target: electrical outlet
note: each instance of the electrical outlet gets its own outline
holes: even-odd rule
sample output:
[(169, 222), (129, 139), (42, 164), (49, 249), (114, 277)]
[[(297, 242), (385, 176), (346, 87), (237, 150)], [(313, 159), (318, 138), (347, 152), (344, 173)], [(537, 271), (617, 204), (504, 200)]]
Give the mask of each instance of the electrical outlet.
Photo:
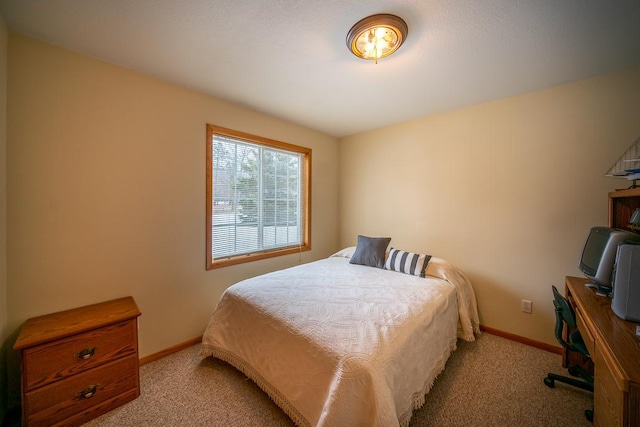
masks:
[(521, 302), (521, 310), (526, 313), (531, 314), (532, 312), (532, 302), (529, 300), (524, 300), (524, 298)]

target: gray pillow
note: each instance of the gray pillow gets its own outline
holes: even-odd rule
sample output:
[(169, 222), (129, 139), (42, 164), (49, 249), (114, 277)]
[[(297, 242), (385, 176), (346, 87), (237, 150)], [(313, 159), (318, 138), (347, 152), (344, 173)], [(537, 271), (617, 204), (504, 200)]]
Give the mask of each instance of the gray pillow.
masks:
[(357, 242), (357, 246), (355, 251), (349, 262), (352, 264), (356, 264), (380, 268), (384, 268), (386, 249), (392, 238), (375, 238), (358, 235)]

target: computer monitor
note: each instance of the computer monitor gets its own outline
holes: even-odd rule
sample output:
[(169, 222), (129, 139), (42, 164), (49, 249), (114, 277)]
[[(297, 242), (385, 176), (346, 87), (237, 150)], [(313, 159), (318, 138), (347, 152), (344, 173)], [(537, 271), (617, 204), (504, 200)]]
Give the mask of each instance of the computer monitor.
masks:
[(579, 262), (579, 267), (583, 274), (592, 282), (586, 285), (596, 288), (598, 294), (604, 295), (608, 296), (612, 289), (612, 276), (616, 259), (617, 250), (619, 245), (626, 242), (640, 242), (640, 235), (624, 230), (607, 227), (592, 227), (588, 235), (582, 250)]

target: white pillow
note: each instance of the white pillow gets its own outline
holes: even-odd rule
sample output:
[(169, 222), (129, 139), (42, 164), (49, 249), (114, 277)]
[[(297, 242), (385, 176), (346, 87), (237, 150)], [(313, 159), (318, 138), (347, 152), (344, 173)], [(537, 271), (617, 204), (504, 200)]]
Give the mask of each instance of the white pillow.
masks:
[(351, 258), (355, 252), (356, 248), (356, 246), (351, 246), (353, 247), (348, 247), (341, 250), (330, 256), (331, 257), (338, 257)]
[(456, 268), (448, 261), (440, 258), (435, 257), (431, 257), (426, 270), (425, 275), (440, 278), (446, 280), (456, 272)]

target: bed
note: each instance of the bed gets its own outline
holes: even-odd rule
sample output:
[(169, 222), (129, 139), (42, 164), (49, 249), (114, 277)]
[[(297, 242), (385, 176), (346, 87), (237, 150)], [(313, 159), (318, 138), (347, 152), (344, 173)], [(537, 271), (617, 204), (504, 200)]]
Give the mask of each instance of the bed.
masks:
[(350, 247), (327, 258), (242, 281), (228, 288), (219, 300), (203, 336), (200, 355), (218, 358), (234, 366), (254, 381), (299, 426), (407, 426), (414, 410), (421, 407), (436, 377), (443, 369), (459, 338), (472, 342), (479, 330), (475, 295), (469, 281), (461, 271), (443, 259), (429, 257), (422, 277), (370, 266), (349, 263), (357, 247)]

